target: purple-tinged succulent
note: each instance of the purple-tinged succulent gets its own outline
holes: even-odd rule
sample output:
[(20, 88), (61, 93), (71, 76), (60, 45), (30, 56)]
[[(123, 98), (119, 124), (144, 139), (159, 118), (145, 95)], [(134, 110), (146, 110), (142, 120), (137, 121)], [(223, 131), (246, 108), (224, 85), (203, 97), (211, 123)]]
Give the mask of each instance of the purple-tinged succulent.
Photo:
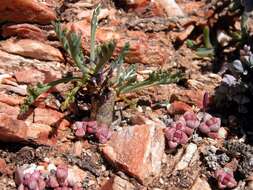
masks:
[(235, 86), (237, 84), (237, 80), (234, 76), (229, 74), (225, 74), (222, 80), (222, 82), (230, 87)]
[(177, 147), (178, 145), (182, 144), (186, 144), (188, 141), (188, 137), (186, 132), (185, 131), (186, 127), (185, 126), (181, 121), (177, 121), (177, 122), (172, 123), (171, 127), (166, 128), (165, 130), (165, 134), (169, 147), (169, 148), (173, 149)]
[(76, 136), (81, 138), (85, 136), (85, 134), (93, 135), (98, 139), (99, 143), (106, 143), (110, 138), (112, 134), (109, 128), (106, 124), (99, 124), (95, 121), (79, 121), (74, 123), (73, 128)]
[(68, 167), (64, 165), (59, 165), (57, 168), (56, 173), (56, 177), (58, 181), (60, 184), (64, 184), (65, 180), (66, 181), (68, 174)]
[(219, 130), (221, 125), (221, 121), (220, 118), (214, 117), (209, 114), (206, 114), (205, 118), (204, 116), (204, 121), (200, 124), (199, 129), (201, 132), (213, 138), (219, 137), (218, 136), (218, 134), (217, 134)]
[(38, 186), (40, 190), (44, 190), (46, 187), (46, 182), (41, 178), (39, 178), (38, 181)]
[(22, 184), (19, 185), (17, 190), (25, 190), (25, 186)]
[(188, 127), (192, 129), (196, 129), (198, 126), (199, 128), (200, 122), (198, 119), (196, 114), (192, 112), (186, 112), (182, 117), (184, 118), (186, 127)]
[(94, 134), (96, 131), (98, 127), (98, 125), (96, 121), (88, 121), (87, 124), (87, 133)]
[(31, 190), (39, 190), (39, 188), (37, 180), (31, 178), (28, 184), (27, 185), (28, 189)]
[(73, 128), (75, 132), (75, 136), (76, 136), (80, 138), (84, 137), (86, 132), (86, 122), (77, 121), (77, 123), (76, 121), (73, 125)]
[(47, 187), (55, 188), (59, 187), (59, 184), (56, 177), (54, 176), (50, 176), (47, 181)]
[(98, 140), (100, 144), (101, 143), (103, 144), (107, 142), (110, 138), (112, 134), (109, 128), (106, 124), (100, 124), (96, 131), (95, 136)]
[(220, 189), (231, 188), (235, 187), (237, 184), (236, 179), (235, 181), (233, 173), (225, 169), (220, 169), (215, 172), (215, 176), (218, 181), (218, 184)]

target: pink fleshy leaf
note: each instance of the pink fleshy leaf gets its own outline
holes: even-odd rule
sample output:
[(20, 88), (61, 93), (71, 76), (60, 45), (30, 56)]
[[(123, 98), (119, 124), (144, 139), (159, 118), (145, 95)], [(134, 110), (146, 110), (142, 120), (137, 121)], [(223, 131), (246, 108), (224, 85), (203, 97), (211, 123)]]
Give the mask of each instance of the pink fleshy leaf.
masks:
[(47, 187), (49, 187), (54, 188), (59, 187), (59, 184), (55, 176), (50, 176), (47, 183)]
[(211, 131), (210, 130), (209, 127), (204, 123), (206, 122), (204, 122), (200, 124), (199, 129), (202, 133), (207, 134)]
[(103, 144), (107, 142), (110, 138), (112, 134), (110, 130), (107, 125), (103, 124), (101, 124), (98, 128), (95, 134), (95, 135), (99, 142)]
[(168, 143), (170, 149), (175, 149), (178, 145), (178, 143), (170, 141)]
[(75, 135), (75, 136), (81, 138), (85, 136), (85, 130), (82, 128), (78, 128), (77, 130), (76, 128)]
[(60, 182), (64, 182), (67, 178), (68, 174), (68, 167), (64, 165), (59, 165), (57, 168), (56, 173), (56, 177)]

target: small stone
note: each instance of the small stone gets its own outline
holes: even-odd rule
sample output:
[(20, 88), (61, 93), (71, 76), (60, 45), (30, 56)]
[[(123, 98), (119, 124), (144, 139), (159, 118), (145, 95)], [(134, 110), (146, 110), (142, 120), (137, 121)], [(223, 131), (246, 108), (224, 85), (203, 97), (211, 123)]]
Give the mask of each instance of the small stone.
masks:
[(165, 140), (162, 128), (158, 126), (154, 123), (147, 125), (140, 125), (130, 126), (117, 133), (114, 133), (110, 141), (102, 149), (103, 153), (108, 160), (117, 166), (121, 170), (136, 178), (143, 184), (148, 184), (152, 179), (154, 177), (158, 175), (160, 171), (162, 158), (164, 152), (165, 144)]
[(17, 24), (11, 25), (7, 24), (2, 27), (2, 33), (3, 37), (8, 38), (6, 37), (17, 36), (20, 38), (24, 38), (36, 40), (42, 41), (46, 41), (47, 40), (47, 36), (44, 31), (34, 25), (30, 24)]
[(28, 39), (11, 39), (13, 38), (0, 42), (0, 49), (9, 53), (20, 55), (26, 57), (32, 58), (40, 60), (55, 61), (62, 61), (64, 60), (60, 50), (57, 49), (45, 43), (39, 41)]
[(135, 189), (134, 185), (129, 182), (128, 181), (121, 178), (117, 176), (114, 177), (110, 179), (102, 186), (100, 190), (133, 190)]
[(175, 168), (175, 170), (182, 170), (184, 169), (189, 165), (197, 150), (197, 145), (193, 143), (190, 143), (187, 147), (185, 151), (185, 153), (182, 157), (181, 159), (177, 164)]
[(168, 110), (170, 114), (183, 114), (188, 111), (191, 111), (192, 110), (191, 106), (190, 106), (187, 104), (183, 102), (179, 101), (175, 101), (170, 105)]
[(199, 177), (198, 177), (193, 185), (190, 190), (211, 190), (211, 188), (208, 182), (205, 180)]

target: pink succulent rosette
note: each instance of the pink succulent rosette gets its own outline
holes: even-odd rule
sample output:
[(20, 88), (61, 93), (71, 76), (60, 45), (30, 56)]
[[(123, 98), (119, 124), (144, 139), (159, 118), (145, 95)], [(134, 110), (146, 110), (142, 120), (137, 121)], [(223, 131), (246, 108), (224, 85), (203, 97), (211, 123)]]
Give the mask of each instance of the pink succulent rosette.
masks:
[(185, 112), (179, 119), (179, 121), (180, 121), (183, 126), (184, 124), (184, 129), (185, 133), (189, 136), (191, 136), (194, 130), (195, 129), (199, 127), (200, 123), (200, 122), (197, 117), (195, 113), (188, 111), (189, 112)]
[(208, 114), (204, 117), (204, 121), (200, 124), (199, 129), (201, 132), (207, 135), (212, 138), (218, 138), (219, 136), (218, 137), (218, 132), (220, 128), (221, 124), (221, 122), (220, 118), (214, 117), (209, 114)]
[(110, 138), (112, 134), (109, 128), (106, 124), (100, 124), (100, 125), (97, 129), (95, 135), (99, 142), (103, 144), (107, 142)]
[(172, 123), (171, 127), (166, 128), (165, 130), (165, 134), (169, 147), (172, 149), (176, 148), (179, 144), (186, 144), (188, 141), (188, 137), (186, 132), (187, 130), (183, 122), (182, 121), (178, 121), (173, 123)]
[(218, 185), (220, 189), (231, 188), (232, 188), (236, 187), (237, 183), (232, 172), (228, 171), (227, 171), (224, 169), (220, 169), (215, 172), (215, 176), (218, 181)]
[(105, 124), (99, 124), (95, 121), (78, 121), (73, 124), (73, 129), (76, 137), (81, 138), (85, 136), (87, 134), (94, 135), (99, 142), (100, 143), (104, 144), (105, 143), (109, 140), (112, 134), (110, 128)]

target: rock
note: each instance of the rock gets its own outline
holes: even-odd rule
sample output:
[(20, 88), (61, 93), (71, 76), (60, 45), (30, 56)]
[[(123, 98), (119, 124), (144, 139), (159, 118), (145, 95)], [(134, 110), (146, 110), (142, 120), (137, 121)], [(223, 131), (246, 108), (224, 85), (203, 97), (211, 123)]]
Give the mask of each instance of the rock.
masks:
[(31, 123), (33, 124), (28, 125), (28, 128), (25, 140), (28, 141), (30, 141), (37, 144), (48, 145), (55, 145), (56, 143), (56, 138), (52, 136), (52, 133), (53, 129), (48, 125), (39, 124), (35, 123)]
[(143, 184), (147, 184), (151, 182), (152, 178), (158, 175), (160, 171), (161, 167), (161, 162), (164, 151), (165, 145), (165, 141), (163, 132), (162, 128), (154, 123), (147, 125), (140, 125), (130, 126), (117, 133), (114, 133), (110, 141), (103, 147), (102, 151), (106, 159), (114, 164), (121, 170), (136, 178), (139, 182)]
[(6, 163), (5, 160), (0, 158), (0, 174), (7, 175), (12, 173), (11, 170)]
[(57, 126), (63, 129), (69, 126), (70, 125), (68, 121), (65, 119), (63, 118), (65, 117), (64, 114), (52, 109), (40, 108), (35, 108), (34, 113), (34, 122), (36, 123), (48, 125), (53, 126)]
[(11, 39), (4, 41), (0, 42), (0, 49), (9, 53), (20, 55), (26, 57), (32, 58), (40, 60), (55, 61), (63, 61), (63, 57), (60, 51), (57, 49), (49, 45), (35, 40), (27, 39)]
[(40, 126), (39, 126), (35, 124), (32, 126), (27, 125), (24, 121), (15, 119), (6, 114), (1, 113), (0, 116), (0, 140), (4, 142), (32, 142), (38, 144), (51, 145), (54, 143), (53, 140), (48, 138), (50, 133), (51, 133), (51, 127), (46, 125)]
[(190, 106), (187, 104), (183, 102), (179, 101), (174, 101), (169, 107), (168, 112), (171, 114), (183, 114), (188, 111), (191, 111), (192, 110), (191, 106)]
[(77, 141), (73, 144), (72, 153), (74, 156), (79, 156), (80, 158), (83, 151), (83, 142), (81, 141)]
[(14, 107), (4, 103), (0, 102), (0, 114), (4, 113), (8, 115), (10, 117), (16, 119), (19, 114), (20, 109), (18, 108), (20, 107)]
[(67, 179), (68, 183), (77, 185), (78, 184), (82, 184), (82, 183), (87, 175), (87, 173), (80, 169), (76, 166), (72, 166), (74, 167), (70, 167), (68, 170), (68, 175)]
[(39, 70), (41, 70), (50, 71), (50, 70), (59, 72), (60, 71), (64, 70), (64, 65), (59, 63), (60, 62), (52, 61), (41, 61), (34, 59), (28, 59), (21, 56), (8, 53), (4, 51), (0, 50), (0, 69), (5, 71), (6, 72), (12, 72), (15, 70), (20, 70), (21, 68), (28, 67), (33, 67)]
[(6, 21), (18, 23), (27, 22), (29, 22), (41, 24), (50, 24), (52, 20), (56, 20), (56, 15), (54, 11), (42, 3), (41, 3), (36, 0), (3, 0), (1, 1), (0, 12), (0, 22), (6, 22)]
[(22, 68), (22, 70), (16, 71), (14, 75), (18, 83), (22, 83), (36, 85), (38, 83), (44, 83), (45, 79), (46, 78), (44, 73), (41, 72), (36, 69), (32, 68)]
[(169, 17), (184, 16), (184, 14), (182, 10), (178, 5), (175, 0), (157, 0), (157, 2), (161, 4), (161, 5), (165, 10), (168, 16)]
[(20, 38), (31, 39), (41, 41), (46, 41), (47, 39), (46, 31), (44, 31), (34, 25), (30, 24), (16, 24), (14, 25), (4, 25), (2, 28), (2, 36), (6, 38), (8, 37), (15, 36), (19, 37)]
[(55, 80), (60, 79), (62, 75), (61, 74), (59, 71), (55, 71), (49, 68), (50, 69), (44, 70), (39, 70), (35, 68), (31, 67), (23, 67), (23, 68), (14, 73), (14, 75), (18, 83), (23, 83), (32, 85), (36, 85), (38, 83), (46, 83), (51, 82)]
[(0, 94), (0, 102), (7, 104), (11, 106), (15, 106), (19, 105), (23, 103), (23, 99), (25, 98), (21, 97), (15, 96), (4, 94)]
[(190, 190), (211, 190), (211, 188), (208, 182), (205, 180), (199, 177), (198, 177), (193, 185)]
[(189, 165), (193, 158), (197, 150), (197, 145), (193, 143), (190, 143), (187, 147), (184, 154), (181, 159), (177, 164), (175, 167), (175, 170), (182, 170), (184, 169)]
[(128, 181), (121, 178), (117, 176), (115, 176), (110, 179), (102, 186), (100, 190), (133, 190), (135, 189), (134, 185), (133, 185), (129, 182)]
[(6, 90), (8, 92), (13, 92), (17, 94), (25, 96), (26, 94), (27, 96), (27, 85), (16, 85), (18, 86), (0, 84), (0, 90)]
[[(128, 53), (126, 56), (126, 62), (131, 63), (153, 64), (154, 65), (162, 65), (166, 63), (168, 59), (168, 55), (170, 55), (169, 47), (168, 44), (164, 43), (163, 40), (158, 40), (154, 35), (150, 36), (145, 33), (141, 31), (134, 31), (124, 30), (124, 31), (112, 26), (113, 27), (100, 27), (97, 29), (96, 36), (97, 41), (102, 43), (114, 39), (117, 43), (116, 50), (114, 56), (118, 55), (120, 51), (123, 47), (126, 42), (130, 42), (130, 48)], [(81, 21), (79, 22), (71, 23), (65, 26), (73, 31), (82, 33), (82, 45), (85, 51), (89, 52), (90, 28), (90, 23), (86, 21)]]

